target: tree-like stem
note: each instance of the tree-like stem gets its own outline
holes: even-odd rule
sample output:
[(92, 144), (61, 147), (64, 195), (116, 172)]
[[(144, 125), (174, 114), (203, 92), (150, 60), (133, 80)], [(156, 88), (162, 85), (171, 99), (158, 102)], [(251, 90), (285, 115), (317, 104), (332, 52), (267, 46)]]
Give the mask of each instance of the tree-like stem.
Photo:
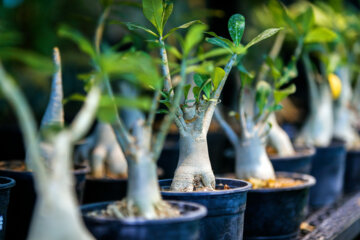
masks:
[[(164, 90), (169, 92), (172, 87), (172, 84), (170, 72), (169, 67), (168, 59), (165, 47), (165, 44), (162, 38), (159, 39), (160, 47), (160, 54), (162, 61), (162, 73), (165, 78), (164, 81)], [(172, 94), (171, 92), (170, 94)]]
[(302, 59), (305, 69), (306, 74), (306, 78), (308, 83), (310, 98), (309, 97), (310, 103), (310, 111), (313, 113), (317, 111), (317, 104), (319, 101), (319, 97), (318, 95), (319, 91), (317, 85), (316, 87), (316, 83), (313, 69), (309, 55), (305, 52), (303, 55)]
[(203, 134), (207, 134), (214, 112), (220, 96), (223, 88), (228, 77), (234, 64), (235, 64), (237, 58), (237, 54), (233, 54), (232, 56), (224, 68), (225, 74), (223, 78), (220, 82), (217, 89), (212, 93), (211, 99), (213, 99), (214, 100), (210, 102), (208, 107), (207, 107), (203, 121)]
[(236, 177), (242, 179), (248, 179), (253, 178), (266, 180), (271, 179), (275, 179), (275, 174), (274, 170), (265, 150), (265, 146), (257, 135), (252, 135), (250, 138), (240, 139), (238, 146), (235, 148), (236, 154), (236, 164), (235, 169)]
[(37, 135), (36, 125), (34, 117), (26, 100), (24, 96), (18, 87), (13, 79), (8, 75), (7, 75), (0, 61), (0, 88), (2, 92), (5, 97), (13, 107), (18, 117), (20, 126), (22, 131), (24, 135), (24, 140), (28, 155), (27, 161), (26, 163), (27, 169), (35, 171), (36, 185), (38, 190), (44, 189), (43, 185), (45, 184), (47, 177), (45, 166), (41, 163), (41, 157)]

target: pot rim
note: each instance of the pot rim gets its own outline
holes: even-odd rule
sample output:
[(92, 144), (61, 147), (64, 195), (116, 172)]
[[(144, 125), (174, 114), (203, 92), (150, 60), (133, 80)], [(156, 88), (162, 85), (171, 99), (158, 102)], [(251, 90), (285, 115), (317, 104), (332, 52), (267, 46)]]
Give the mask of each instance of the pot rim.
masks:
[(127, 182), (128, 178), (117, 178), (119, 179), (113, 178), (95, 178), (87, 175), (86, 177), (86, 181), (93, 182), (110, 182), (114, 183), (119, 182)]
[(316, 154), (316, 150), (315, 147), (311, 146), (295, 146), (295, 155), (287, 156), (280, 156), (276, 154), (272, 155), (268, 155), (271, 161), (275, 161), (292, 160), (296, 160), (307, 157), (312, 157)]
[(173, 205), (182, 206), (188, 206), (196, 208), (196, 210), (188, 211), (185, 215), (181, 215), (178, 217), (158, 219), (133, 218), (118, 219), (112, 218), (85, 216), (84, 212), (88, 208), (98, 205), (105, 207), (109, 204), (115, 201), (110, 201), (94, 203), (82, 205), (80, 208), (82, 213), (83, 218), (91, 220), (93, 222), (100, 223), (104, 223), (119, 222), (125, 225), (145, 225), (162, 224), (167, 223), (165, 224), (191, 221), (201, 219), (207, 215), (207, 211), (206, 207), (200, 204), (191, 202), (181, 201), (167, 200), (163, 200)]
[[(209, 195), (213, 196), (216, 195), (220, 195), (231, 194), (235, 193), (248, 191), (250, 190), (252, 186), (249, 182), (242, 180), (238, 179), (226, 178), (220, 178), (216, 177), (216, 182), (219, 181), (234, 181), (241, 182), (246, 185), (244, 185), (244, 186), (232, 188), (227, 190), (207, 191), (186, 192), (174, 191), (163, 191), (160, 189), (162, 195), (166, 196), (181, 195), (185, 195), (189, 196), (194, 195), (198, 196)], [(159, 183), (164, 182), (168, 182), (169, 180), (171, 185), (172, 179), (162, 179), (164, 180), (159, 180)]]
[(16, 181), (14, 179), (7, 177), (0, 176), (0, 181), (4, 180), (8, 182), (2, 183), (0, 183), (0, 190), (2, 190), (14, 187), (16, 185)]
[(278, 188), (266, 188), (254, 189), (250, 189), (249, 192), (258, 193), (278, 192), (291, 191), (309, 188), (315, 185), (316, 181), (316, 179), (312, 176), (308, 174), (297, 173), (287, 172), (276, 172), (277, 177), (278, 176), (283, 176), (288, 178), (292, 178), (299, 179), (305, 181), (307, 181), (302, 184), (290, 187)]

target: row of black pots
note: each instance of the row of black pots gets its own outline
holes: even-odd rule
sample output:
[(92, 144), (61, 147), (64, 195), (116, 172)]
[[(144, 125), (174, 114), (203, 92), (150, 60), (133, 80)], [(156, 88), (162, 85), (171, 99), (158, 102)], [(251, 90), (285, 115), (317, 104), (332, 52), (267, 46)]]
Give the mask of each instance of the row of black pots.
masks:
[[(119, 239), (198, 239), (200, 232), (200, 239), (209, 240), (216, 239), (242, 239), (243, 231), (246, 239), (291, 239), (297, 235), (301, 221), (304, 219), (309, 193), (309, 189), (315, 182), (314, 178), (306, 174), (286, 173), (277, 173), (280, 177), (284, 176), (304, 181), (300, 186), (278, 189), (252, 189), (250, 184), (241, 180), (217, 178), (216, 182), (219, 189), (226, 184), (231, 189), (212, 192), (167, 192), (172, 180), (160, 180), (163, 199), (174, 201), (181, 201), (182, 208), (189, 202), (205, 206), (207, 210), (206, 217), (199, 221), (201, 214), (195, 219), (186, 220), (186, 214), (181, 218), (165, 220), (153, 220), (149, 221), (139, 220), (121, 220), (96, 218), (87, 216), (88, 212), (105, 208), (109, 202), (87, 204), (82, 207), (85, 223), (89, 230), (98, 240)], [(189, 225), (194, 226), (199, 225), (200, 229), (185, 227), (190, 224), (186, 221), (194, 221)]]
[(0, 240), (6, 239), (5, 238), (5, 231), (7, 227), (7, 212), (10, 199), (10, 194), (11, 190), (15, 185), (16, 183), (14, 179), (6, 177), (0, 177)]
[[(22, 171), (8, 170), (0, 169), (0, 176), (10, 178), (16, 180), (16, 187), (13, 188), (10, 195), (11, 201), (9, 202), (7, 223), (5, 239), (10, 240), (25, 240), (27, 236), (36, 200), (36, 194), (34, 184), (33, 173), (29, 171)], [(73, 172), (75, 180), (75, 188), (77, 196), (79, 203), (81, 203), (83, 195), (86, 178), (86, 174), (89, 172), (89, 168), (85, 166), (76, 165)], [(0, 240), (4, 239), (0, 237)]]

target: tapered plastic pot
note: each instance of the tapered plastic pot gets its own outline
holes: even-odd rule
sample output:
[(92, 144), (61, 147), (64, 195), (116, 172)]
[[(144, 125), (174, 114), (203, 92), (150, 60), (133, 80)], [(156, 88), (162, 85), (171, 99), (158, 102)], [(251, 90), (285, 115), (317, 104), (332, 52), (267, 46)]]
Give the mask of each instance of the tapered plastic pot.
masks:
[(86, 227), (87, 227), (97, 240), (123, 240), (125, 239), (138, 240), (194, 240), (199, 239), (200, 233), (200, 219), (204, 217), (207, 211), (205, 207), (198, 204), (175, 201), (169, 201), (170, 204), (179, 208), (181, 216), (173, 218), (150, 220), (134, 218), (132, 219), (116, 219), (87, 216), (89, 212), (105, 209), (110, 202), (105, 202), (83, 205), (81, 209)]
[(346, 161), (344, 189), (345, 193), (349, 193), (353, 192), (358, 191), (360, 190), (360, 150), (349, 150), (346, 155)]
[(5, 177), (0, 177), (0, 240), (6, 239), (5, 238), (5, 233), (7, 226), (6, 227), (7, 219), (7, 215), (8, 207), (10, 199), (10, 195), (11, 187), (12, 189), (15, 185), (15, 180), (11, 178)]
[(297, 147), (299, 148), (295, 148), (296, 154), (292, 156), (288, 156), (280, 157), (282, 156), (271, 155), (269, 156), (275, 171), (284, 172), (292, 172), (296, 173), (311, 174), (312, 160), (315, 154), (315, 148), (307, 147)]
[(170, 188), (172, 180), (160, 180), (160, 186), (163, 191), (161, 192), (164, 199), (184, 201), (199, 203), (207, 208), (208, 212), (207, 216), (201, 222), (201, 240), (216, 240), (221, 239), (225, 240), (236, 239), (242, 239), (243, 231), (243, 225), (245, 206), (246, 208), (247, 191), (251, 188), (251, 184), (241, 180), (221, 178), (216, 178), (216, 185), (227, 185), (231, 188), (227, 190), (212, 191), (210, 192), (179, 192), (165, 191)]
[(98, 179), (87, 177), (84, 192), (83, 203), (85, 204), (99, 202), (112, 201), (119, 200), (123, 199), (126, 195), (127, 187), (127, 179), (109, 179), (105, 178), (101, 179)]
[(316, 153), (313, 159), (313, 163), (311, 173), (311, 175), (315, 177), (317, 181), (315, 186), (311, 189), (310, 194), (310, 205), (314, 208), (319, 208), (324, 206), (329, 205), (335, 202), (342, 196), (344, 183), (344, 178), (346, 158), (346, 151), (344, 143), (336, 142), (327, 147), (316, 147)]
[(306, 208), (308, 201), (310, 187), (315, 184), (315, 180), (312, 176), (305, 174), (279, 172), (275, 174), (279, 177), (284, 177), (301, 180), (305, 183), (292, 187), (272, 189), (255, 189), (249, 190), (248, 195), (247, 205), (245, 213), (244, 230), (244, 239), (260, 239), (285, 240), (295, 239), (299, 231), (300, 224), (304, 220), (306, 213)]
[[(8, 210), (8, 213), (6, 237), (7, 240), (25, 240), (28, 233), (29, 227), (35, 204), (36, 198), (36, 194), (34, 186), (33, 173), (28, 171), (20, 171), (8, 170), (0, 169), (0, 176), (4, 176), (12, 178), (16, 181), (17, 185), (11, 192), (11, 199)], [(75, 182), (75, 188), (79, 202), (81, 202), (85, 183), (85, 175), (89, 172), (89, 168), (85, 166), (76, 166), (74, 172)]]

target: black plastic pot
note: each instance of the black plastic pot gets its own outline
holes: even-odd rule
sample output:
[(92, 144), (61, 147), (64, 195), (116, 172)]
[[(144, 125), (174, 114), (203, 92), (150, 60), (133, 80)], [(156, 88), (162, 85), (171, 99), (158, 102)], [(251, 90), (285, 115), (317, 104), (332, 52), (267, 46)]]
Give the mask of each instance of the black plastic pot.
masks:
[(344, 192), (347, 193), (355, 192), (360, 190), (360, 150), (350, 150), (347, 152), (346, 159), (345, 177), (344, 188)]
[(174, 218), (152, 220), (140, 219), (115, 219), (95, 217), (91, 217), (87, 216), (87, 213), (103, 209), (112, 202), (105, 202), (83, 205), (81, 208), (85, 224), (89, 230), (97, 240), (123, 240), (125, 239), (138, 240), (193, 240), (198, 239), (200, 234), (199, 227), (200, 219), (206, 215), (206, 208), (198, 204), (174, 201), (169, 201), (170, 204), (179, 208), (182, 216)]
[[(11, 192), (11, 201), (9, 205), (6, 238), (8, 240), (22, 240), (26, 239), (28, 232), (33, 211), (36, 199), (36, 193), (34, 187), (34, 183), (33, 176), (32, 172), (26, 171), (17, 171), (0, 169), (0, 176), (4, 176), (12, 178), (16, 181), (17, 186)], [(84, 166), (76, 166), (76, 170), (74, 172), (76, 183), (75, 187), (77, 195), (79, 202), (81, 202), (85, 183), (85, 175), (89, 172), (89, 168)]]
[(247, 191), (251, 188), (251, 184), (244, 181), (233, 179), (217, 178), (216, 181), (217, 186), (226, 184), (231, 188), (228, 190), (223, 190), (208, 192), (173, 192), (167, 191), (171, 184), (172, 180), (160, 180), (160, 186), (164, 191), (161, 192), (164, 199), (186, 201), (198, 203), (204, 205), (208, 210), (207, 217), (201, 221), (201, 239), (206, 240), (216, 240), (220, 239), (224, 240), (229, 239), (242, 239), (243, 231), (243, 225), (244, 213), (246, 205)]
[(85, 204), (99, 202), (112, 201), (119, 200), (123, 199), (126, 195), (127, 187), (127, 179), (99, 179), (91, 178), (87, 177), (84, 192), (83, 203)]
[(300, 147), (295, 149), (296, 151), (296, 155), (283, 157), (272, 155), (274, 156), (269, 156), (275, 170), (275, 171), (284, 172), (292, 172), (297, 173), (310, 174), (312, 165), (312, 161), (313, 157), (315, 154), (315, 149), (313, 148)]
[(5, 235), (7, 219), (7, 212), (10, 199), (10, 191), (15, 185), (15, 180), (11, 178), (5, 177), (0, 177), (0, 240), (1, 240), (5, 239)]
[(315, 180), (312, 176), (304, 174), (278, 172), (276, 176), (281, 177), (281, 176), (300, 180), (304, 181), (304, 184), (292, 187), (273, 189), (255, 189), (249, 190), (248, 195), (247, 205), (245, 213), (244, 234), (244, 239), (270, 239), (275, 240), (279, 239), (284, 240), (291, 239), (295, 239), (298, 233), (301, 222), (304, 220), (306, 213), (306, 207), (308, 202), (309, 188), (315, 184)]
[(317, 208), (332, 204), (342, 196), (344, 179), (346, 155), (345, 143), (335, 142), (337, 143), (333, 143), (328, 147), (316, 147), (316, 153), (313, 159), (313, 163), (311, 173), (311, 175), (315, 177), (317, 182), (315, 186), (311, 189), (310, 194), (310, 204), (313, 208)]

